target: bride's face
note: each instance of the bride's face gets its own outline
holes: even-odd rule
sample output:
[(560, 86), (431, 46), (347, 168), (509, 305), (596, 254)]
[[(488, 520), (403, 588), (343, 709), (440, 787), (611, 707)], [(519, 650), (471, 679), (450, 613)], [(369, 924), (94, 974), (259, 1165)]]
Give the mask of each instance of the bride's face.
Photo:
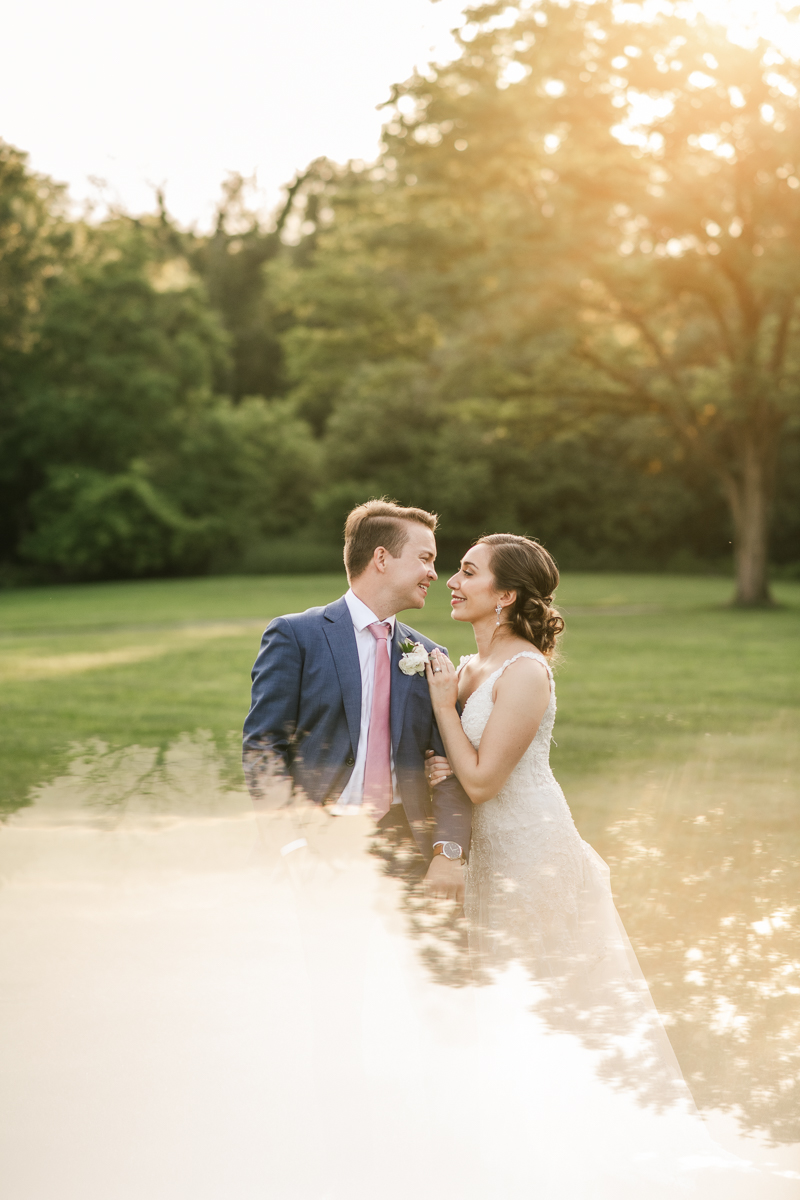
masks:
[(451, 615), (454, 619), (476, 623), (490, 617), (494, 618), (496, 605), (504, 599), (497, 587), (489, 565), (490, 561), (490, 548), (483, 543), (470, 548), (462, 559), (459, 571), (446, 582), (451, 592)]

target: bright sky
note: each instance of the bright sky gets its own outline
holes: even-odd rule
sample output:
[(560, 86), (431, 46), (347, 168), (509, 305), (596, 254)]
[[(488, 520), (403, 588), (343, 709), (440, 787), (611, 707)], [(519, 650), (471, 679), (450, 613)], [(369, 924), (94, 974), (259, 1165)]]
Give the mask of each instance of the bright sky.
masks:
[[(720, 0), (678, 0), (677, 9), (701, 11), (710, 20), (727, 26), (730, 39), (745, 45), (753, 44), (757, 35), (774, 42), (786, 53), (796, 57), (800, 49), (797, 22), (787, 21), (786, 14), (796, 7), (796, 0)], [(643, 0), (644, 7), (663, 8), (663, 0)]]
[[(407, 78), (414, 66), (452, 57), (456, 50), (449, 31), (459, 23), (467, 0), (252, 0), (74, 0), (19, 0), (6, 6), (3, 18), (3, 68), (0, 74), (0, 136), (30, 153), (33, 167), (68, 183), (75, 200), (106, 198), (135, 212), (153, 208), (154, 185), (165, 185), (168, 207), (183, 223), (209, 224), (222, 179), (232, 170), (256, 176), (263, 206), (271, 209), (294, 172), (322, 153), (338, 161), (375, 156), (383, 116), (375, 108), (387, 98), (390, 83)], [(731, 25), (735, 38), (749, 25), (781, 39), (772, 13), (791, 0), (697, 0), (706, 13)]]
[(460, 22), (465, 0), (261, 0), (65, 0), (20, 0), (5, 6), (3, 18), (3, 67), (0, 77), (0, 137), (30, 153), (33, 167), (67, 183), (76, 201), (99, 197), (90, 177), (108, 182), (103, 194), (135, 212), (153, 208), (153, 185), (165, 184), (168, 207), (182, 222), (208, 224), (222, 180), (231, 169), (256, 178), (266, 207), (278, 202), (280, 186), (314, 157), (325, 154), (337, 160), (375, 157), (383, 118), (375, 107), (388, 97), (390, 83), (407, 78), (415, 66), (456, 54), (449, 31)]

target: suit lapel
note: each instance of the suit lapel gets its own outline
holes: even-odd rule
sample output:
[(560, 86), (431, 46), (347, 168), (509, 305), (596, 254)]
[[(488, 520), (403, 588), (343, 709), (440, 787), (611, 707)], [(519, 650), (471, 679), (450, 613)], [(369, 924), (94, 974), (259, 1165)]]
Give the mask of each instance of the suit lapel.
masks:
[(411, 640), (409, 629), (396, 620), (392, 642), (391, 665), (391, 693), (390, 710), (391, 736), (395, 762), (397, 761), (398, 748), (402, 732), (406, 703), (416, 676), (405, 675), (399, 668), (399, 660), (401, 656), (400, 643), (406, 640)]
[(324, 616), (324, 630), (328, 641), (339, 680), (353, 753), (357, 754), (361, 722), (361, 671), (353, 623), (346, 602), (343, 598), (325, 607)]

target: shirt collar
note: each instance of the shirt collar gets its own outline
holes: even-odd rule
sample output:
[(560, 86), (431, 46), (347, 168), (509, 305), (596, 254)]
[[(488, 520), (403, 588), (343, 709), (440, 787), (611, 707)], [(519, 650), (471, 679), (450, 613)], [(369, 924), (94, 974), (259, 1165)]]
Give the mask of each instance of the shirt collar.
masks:
[[(348, 589), (344, 597), (350, 613), (356, 631), (361, 632), (371, 624), (378, 623), (379, 619), (355, 594), (352, 589)], [(389, 623), (391, 630), (391, 637), (393, 637), (395, 628), (395, 615), (385, 618), (384, 623)]]

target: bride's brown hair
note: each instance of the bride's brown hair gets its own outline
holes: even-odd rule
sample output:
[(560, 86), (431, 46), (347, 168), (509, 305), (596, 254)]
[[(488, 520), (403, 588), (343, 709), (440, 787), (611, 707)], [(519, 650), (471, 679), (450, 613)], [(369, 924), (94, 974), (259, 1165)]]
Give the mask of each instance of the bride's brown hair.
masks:
[(547, 657), (553, 656), (558, 638), (564, 629), (564, 620), (552, 605), (553, 594), (559, 582), (559, 572), (551, 556), (539, 543), (527, 537), (510, 534), (494, 534), (481, 537), (476, 544), (484, 544), (490, 547), (490, 567), (498, 589), (516, 591), (516, 599), (509, 612), (508, 622), (514, 633), (531, 643)]

